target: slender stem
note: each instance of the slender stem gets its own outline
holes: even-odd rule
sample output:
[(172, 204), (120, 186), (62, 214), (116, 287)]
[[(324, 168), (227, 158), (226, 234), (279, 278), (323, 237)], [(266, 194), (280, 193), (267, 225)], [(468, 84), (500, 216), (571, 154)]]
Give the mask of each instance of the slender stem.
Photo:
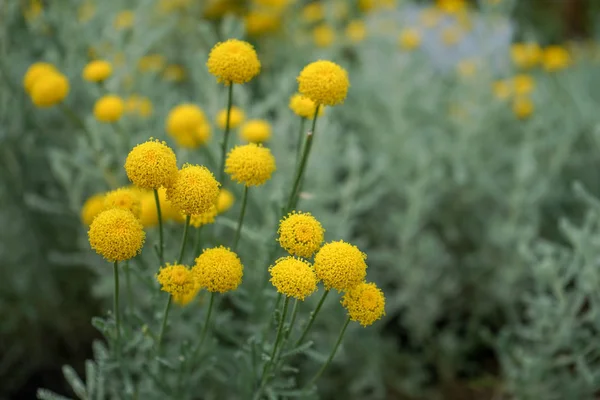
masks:
[(186, 242), (187, 242), (188, 233), (191, 217), (191, 215), (187, 215), (186, 218), (184, 230), (180, 249), (179, 256), (176, 264), (180, 264), (182, 262), (184, 254)]
[(285, 213), (286, 214), (291, 211), (295, 207), (297, 200), (297, 194), (299, 191), (300, 185), (306, 166), (308, 158), (312, 145), (313, 139), (316, 131), (316, 122), (318, 114), (319, 108), (319, 104), (315, 109), (315, 113), (313, 118), (311, 131), (306, 135), (306, 138), (302, 156), (300, 163), (297, 169), (296, 175), (292, 189), (289, 196)]
[(245, 186), (243, 194), (242, 205), (241, 211), (238, 222), (237, 228), (233, 242), (232, 247), (232, 249), (235, 253), (240, 238), (241, 230), (242, 227), (246, 209), (248, 194), (248, 186)]
[(288, 339), (292, 330), (297, 316), (298, 310), (299, 300), (295, 299), (293, 307), (292, 312), (291, 318), (288, 327), (288, 329), (285, 335), (284, 340)]
[(164, 265), (164, 252), (163, 254), (164, 248), (163, 224), (160, 202), (159, 197), (157, 189), (154, 189), (154, 195), (157, 213), (158, 218), (159, 230), (159, 259), (161, 266)]
[(224, 178), (225, 160), (227, 151), (228, 143), (230, 132), (230, 120), (232, 104), (233, 94), (233, 83), (229, 81), (228, 92), (228, 100), (227, 111), (226, 124), (223, 141), (222, 140), (221, 159), (221, 163), (219, 173), (219, 181), (222, 185), (224, 182)]
[(329, 365), (333, 359), (337, 351), (342, 340), (347, 327), (350, 321), (350, 316), (346, 320), (346, 321), (341, 330), (335, 345), (327, 360), (319, 370), (315, 376), (307, 383), (306, 388), (311, 387), (317, 380), (322, 374)]
[(92, 137), (89, 131), (85, 125), (84, 123), (70, 107), (63, 102), (64, 103), (60, 103), (60, 107), (64, 113), (75, 125), (86, 133), (91, 140), (91, 136)]
[(125, 261), (125, 277), (126, 283), (127, 299), (128, 311), (131, 312), (133, 308), (133, 304), (132, 291), (130, 275), (130, 266), (129, 261)]
[(204, 226), (199, 226), (201, 227), (196, 228), (196, 232), (194, 242), (194, 247), (193, 256), (194, 258), (199, 254), (201, 245), (201, 235), (202, 227)]
[(305, 328), (300, 337), (296, 342), (294, 347), (301, 345), (313, 324), (317, 315), (319, 312), (330, 290), (328, 288), (324, 293), (319, 302), (314, 312), (312, 312), (308, 323)]
[(160, 355), (160, 349), (164, 336), (166, 329), (168, 316), (172, 301), (172, 296), (170, 293), (169, 295), (164, 309), (160, 332), (158, 338), (156, 345), (156, 353)]
[(114, 295), (113, 299), (114, 307), (115, 320), (116, 330), (116, 338), (117, 346), (120, 346), (119, 341), (120, 343), (120, 323), (119, 296), (119, 280), (118, 261), (115, 261), (113, 266), (114, 278)]
[(296, 166), (297, 168), (300, 161), (303, 140), (304, 136), (304, 132), (306, 120), (304, 117), (300, 117), (300, 130), (298, 134), (296, 149)]
[(212, 313), (215, 296), (215, 292), (211, 292), (210, 297), (209, 304), (203, 327), (201, 333), (200, 340), (198, 344), (194, 350), (193, 355), (191, 359), (192, 361), (196, 358), (202, 347), (206, 337)]

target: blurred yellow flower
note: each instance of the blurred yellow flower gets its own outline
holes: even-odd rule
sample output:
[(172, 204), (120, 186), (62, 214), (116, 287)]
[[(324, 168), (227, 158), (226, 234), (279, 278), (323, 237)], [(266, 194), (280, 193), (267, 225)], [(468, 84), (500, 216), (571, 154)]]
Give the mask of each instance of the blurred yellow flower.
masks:
[(31, 89), (31, 97), (32, 101), (37, 107), (44, 108), (53, 106), (62, 102), (67, 96), (70, 89), (70, 85), (68, 79), (62, 74), (58, 72), (53, 73), (43, 73), (36, 79), (35, 79)]
[(96, 101), (93, 112), (96, 119), (101, 122), (113, 123), (119, 120), (124, 112), (125, 106), (124, 102), (121, 97), (114, 95), (105, 95)]
[(249, 120), (243, 124), (240, 128), (239, 133), (240, 138), (248, 142), (257, 143), (261, 143), (266, 141), (270, 139), (271, 135), (271, 126), (268, 121), (260, 119), (255, 119), (253, 120)]
[(138, 69), (142, 72), (157, 72), (163, 69), (165, 65), (165, 59), (163, 55), (157, 54), (152, 54), (142, 57), (138, 62)]
[(221, 188), (216, 202), (217, 212), (220, 214), (225, 212), (231, 208), (235, 201), (234, 195), (227, 189)]
[(466, 78), (471, 77), (475, 75), (477, 71), (477, 61), (472, 59), (468, 59), (466, 60), (462, 60), (458, 63), (457, 68), (458, 72), (461, 77)]
[(318, 2), (314, 2), (308, 4), (302, 9), (301, 16), (305, 22), (310, 23), (321, 21), (325, 16), (325, 11), (322, 3)]
[(313, 38), (315, 45), (322, 48), (331, 46), (335, 40), (336, 37), (334, 29), (329, 25), (325, 24), (321, 24), (313, 29)]
[(272, 33), (278, 31), (280, 27), (282, 19), (280, 15), (275, 12), (267, 10), (255, 10), (248, 12), (244, 18), (245, 20), (246, 31), (249, 36), (258, 36)]
[(39, 17), (39, 16), (43, 11), (43, 4), (41, 0), (29, 0), (29, 2), (28, 6), (24, 9), (23, 14), (25, 18), (28, 22), (31, 22)]
[(101, 82), (107, 79), (112, 73), (112, 66), (110, 62), (102, 60), (96, 60), (92, 61), (85, 66), (82, 74), (84, 79), (91, 82)]
[(125, 10), (118, 13), (115, 18), (113, 24), (114, 28), (118, 30), (128, 29), (132, 27), (135, 21), (135, 13), (131, 10)]
[[(143, 191), (140, 196), (140, 216), (139, 218), (144, 228), (148, 228), (156, 226), (158, 223), (158, 215), (154, 196), (153, 192), (149, 191)], [(163, 214), (163, 220), (166, 218)]]
[(530, 94), (533, 90), (535, 85), (535, 81), (531, 75), (523, 74), (518, 74), (513, 79), (513, 83), (514, 91), (516, 95), (525, 95)]
[(496, 98), (503, 100), (507, 99), (512, 93), (512, 83), (506, 80), (497, 80), (499, 81), (495, 81), (492, 85), (492, 90)]
[(175, 64), (171, 64), (166, 66), (163, 72), (163, 79), (168, 81), (179, 82), (184, 81), (186, 77), (186, 72), (183, 66)]
[(542, 56), (542, 51), (540, 47), (537, 43), (516, 43), (511, 46), (510, 54), (513, 62), (516, 66), (521, 68), (528, 69), (534, 67), (540, 63)]
[(121, 188), (108, 192), (104, 197), (104, 205), (105, 209), (109, 209), (116, 208), (128, 210), (139, 219), (141, 210), (141, 199), (139, 191), (124, 187), (126, 188)]
[(125, 112), (132, 114), (136, 114), (144, 118), (148, 117), (152, 114), (153, 110), (153, 105), (150, 99), (136, 94), (134, 94), (125, 99)]
[(78, 14), (78, 22), (83, 23), (87, 22), (93, 18), (95, 14), (96, 10), (96, 7), (94, 3), (90, 0), (86, 0), (79, 6), (77, 14)]
[(350, 41), (354, 43), (358, 43), (362, 41), (366, 38), (367, 32), (365, 23), (361, 20), (352, 20), (347, 24), (345, 31), (346, 36)]
[(437, 0), (436, 5), (438, 9), (445, 13), (452, 14), (456, 14), (466, 9), (467, 5), (466, 0)]
[(23, 79), (23, 85), (27, 93), (30, 94), (35, 83), (38, 79), (47, 74), (51, 74), (58, 73), (58, 71), (54, 65), (50, 63), (42, 62), (36, 62), (30, 66), (27, 70)]
[[(234, 129), (241, 125), (245, 118), (245, 114), (242, 109), (233, 105), (230, 111), (230, 119), (229, 123), (230, 125), (230, 129)], [(227, 121), (227, 109), (222, 109), (217, 113), (216, 122), (217, 126), (221, 129), (225, 129)]]
[[(289, 107), (295, 114), (304, 118), (312, 119), (314, 117), (316, 106), (315, 102), (309, 98), (298, 93), (296, 93), (290, 98)], [(318, 113), (318, 117), (322, 116), (324, 112), (325, 106), (320, 106)]]
[(400, 47), (404, 50), (413, 50), (419, 47), (421, 43), (421, 38), (420, 34), (418, 30), (413, 28), (405, 28), (400, 34), (398, 40)]
[(513, 107), (513, 111), (517, 118), (521, 119), (525, 119), (529, 117), (533, 114), (534, 110), (534, 105), (530, 98), (525, 96), (519, 96), (514, 100)]
[(218, 214), (216, 205), (212, 205), (210, 209), (206, 213), (200, 214), (192, 215), (190, 221), (190, 225), (196, 228), (209, 224), (214, 223), (216, 215)]
[(549, 46), (543, 50), (543, 60), (542, 62), (545, 70), (551, 72), (561, 70), (567, 68), (571, 63), (571, 58), (570, 54), (566, 48), (561, 46)]
[(449, 46), (453, 46), (457, 44), (462, 39), (463, 35), (463, 31), (457, 26), (450, 26), (443, 29), (441, 33), (441, 38), (444, 45)]
[(95, 194), (87, 199), (82, 207), (80, 216), (83, 223), (88, 226), (91, 224), (96, 216), (105, 209), (104, 202), (104, 194)]
[(429, 7), (425, 9), (420, 13), (419, 19), (422, 25), (427, 28), (432, 28), (438, 25), (441, 20), (442, 16), (441, 12), (437, 8)]

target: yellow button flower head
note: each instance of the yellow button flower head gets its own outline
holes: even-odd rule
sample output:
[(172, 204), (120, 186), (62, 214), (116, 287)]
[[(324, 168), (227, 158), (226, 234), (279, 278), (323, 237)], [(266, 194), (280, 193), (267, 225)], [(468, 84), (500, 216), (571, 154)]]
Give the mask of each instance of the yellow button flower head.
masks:
[(365, 279), (367, 266), (365, 262), (366, 255), (360, 251), (357, 247), (343, 241), (326, 243), (316, 254), (314, 260), (314, 267), (318, 279), (322, 280), (327, 289), (335, 289), (339, 291), (348, 291)]
[(234, 39), (230, 39), (214, 46), (209, 55), (207, 65), (209, 72), (217, 78), (217, 81), (227, 84), (232, 83), (242, 84), (247, 82), (260, 73), (261, 65), (256, 53), (252, 45), (246, 42)]
[[(140, 216), (139, 218), (144, 228), (155, 227), (158, 223), (158, 215), (155, 202), (154, 195), (151, 191), (146, 191), (141, 194), (140, 199)], [(164, 205), (161, 201), (161, 207)], [(163, 219), (165, 218), (163, 214)]]
[(278, 231), (279, 236), (278, 240), (281, 245), (289, 254), (305, 258), (310, 258), (320, 248), (324, 238), (324, 230), (318, 220), (309, 213), (298, 212), (294, 211), (281, 220)]
[[(289, 106), (292, 111), (297, 115), (302, 117), (311, 119), (314, 117), (316, 106), (315, 102), (314, 102), (309, 98), (300, 94), (296, 93), (290, 99)], [(318, 116), (322, 116), (324, 111), (324, 107), (323, 106), (319, 108)]]
[(223, 293), (234, 290), (241, 284), (243, 273), (243, 266), (237, 254), (222, 246), (204, 250), (202, 254), (195, 259), (196, 263), (192, 270), (202, 288), (206, 288), (209, 292), (218, 292)]
[[(243, 110), (233, 105), (230, 111), (230, 129), (234, 129), (238, 127), (244, 121), (245, 117)], [(217, 126), (221, 129), (226, 129), (227, 113), (227, 109), (221, 109), (217, 114), (216, 120)]]
[(173, 151), (163, 142), (151, 139), (148, 141), (138, 145), (132, 149), (127, 157), (125, 164), (125, 169), (128, 177), (133, 184), (140, 188), (149, 189), (157, 189), (161, 187), (167, 187), (171, 186), (175, 179), (178, 171), (176, 157)]
[(321, 24), (313, 29), (313, 41), (317, 47), (325, 48), (331, 46), (334, 42), (336, 37), (334, 29), (329, 25), (325, 24)]
[(360, 20), (354, 20), (350, 21), (346, 27), (345, 32), (346, 36), (350, 41), (354, 43), (358, 43), (362, 41), (366, 38), (367, 32), (366, 27), (364, 21)]
[(274, 266), (270, 266), (269, 270), (271, 277), (270, 281), (280, 294), (281, 293), (288, 297), (293, 297), (300, 300), (304, 300), (308, 296), (312, 294), (317, 288), (317, 280), (313, 269), (308, 262), (292, 257), (285, 257), (277, 260)]
[(161, 268), (156, 277), (161, 286), (161, 290), (171, 294), (175, 303), (184, 306), (192, 301), (200, 290), (200, 286), (191, 270), (184, 265), (167, 263), (165, 267)]
[(535, 81), (531, 75), (524, 74), (520, 74), (513, 77), (514, 92), (518, 95), (525, 95), (530, 94), (533, 90), (535, 85)]
[(221, 188), (219, 195), (217, 199), (216, 207), (219, 214), (223, 213), (230, 209), (234, 203), (235, 199), (234, 195), (227, 189)]
[(84, 79), (91, 82), (101, 82), (105, 80), (111, 76), (113, 68), (111, 63), (107, 61), (101, 60), (92, 61), (85, 66), (82, 74)]
[(124, 209), (131, 211), (133, 215), (139, 218), (141, 211), (141, 201), (139, 192), (128, 188), (120, 188), (109, 192), (105, 195), (104, 204), (105, 209), (117, 208)]
[(170, 201), (186, 215), (193, 215), (202, 214), (210, 210), (211, 206), (215, 204), (219, 193), (219, 187), (220, 185), (209, 170), (203, 166), (186, 164), (177, 174), (175, 181), (167, 190), (167, 196)]
[(183, 223), (185, 220), (185, 216), (182, 215), (182, 211), (176, 207), (168, 200), (167, 195), (167, 189), (165, 188), (158, 189), (159, 200), (161, 208), (161, 214), (164, 221), (168, 220), (172, 220), (179, 223)]
[(172, 109), (167, 117), (166, 128), (168, 134), (174, 138), (179, 146), (187, 148), (195, 148), (202, 144), (206, 143), (210, 137), (210, 129), (204, 113), (201, 108), (193, 104), (185, 103), (177, 106)]
[(534, 105), (530, 98), (525, 96), (519, 96), (514, 100), (513, 107), (513, 111), (517, 118), (521, 119), (525, 119), (529, 117), (533, 114), (534, 110)]
[(306, 22), (311, 23), (319, 21), (325, 18), (325, 11), (322, 3), (318, 2), (314, 2), (305, 6), (302, 10), (302, 19)]
[(297, 79), (299, 84), (299, 92), (312, 100), (316, 103), (322, 105), (334, 105), (342, 103), (345, 99), (350, 85), (346, 71), (341, 67), (333, 62), (320, 60), (307, 65), (301, 72)]
[(49, 74), (58, 73), (58, 71), (54, 65), (49, 63), (43, 62), (38, 62), (31, 65), (28, 69), (23, 79), (23, 85), (27, 93), (31, 94), (35, 81), (45, 74)]
[(145, 234), (142, 226), (138, 219), (128, 210), (114, 208), (101, 212), (93, 221), (88, 232), (88, 236), (91, 247), (99, 254), (109, 261), (123, 261), (132, 258), (140, 252), (145, 239)]
[(81, 219), (84, 224), (90, 226), (96, 216), (105, 209), (104, 202), (104, 194), (96, 194), (87, 199), (84, 204), (81, 211)]
[(58, 73), (41, 74), (34, 82), (31, 92), (31, 99), (36, 106), (42, 108), (50, 107), (60, 103), (65, 99), (69, 92), (70, 88), (68, 79), (63, 74)]
[(105, 95), (96, 101), (93, 112), (96, 119), (101, 122), (109, 123), (113, 123), (119, 120), (123, 114), (125, 108), (125, 104), (121, 97), (114, 95)]
[(436, 6), (442, 11), (449, 14), (455, 14), (466, 9), (467, 5), (466, 0), (437, 0)]
[(511, 52), (511, 57), (515, 65), (521, 68), (525, 68), (526, 69), (534, 67), (539, 64), (542, 58), (543, 53), (541, 47), (536, 43), (516, 43), (511, 46), (510, 54)]
[(343, 306), (347, 309), (350, 319), (358, 322), (365, 327), (372, 324), (379, 319), (385, 314), (385, 298), (383, 292), (373, 283), (362, 282), (346, 293), (341, 302)]
[(214, 223), (217, 213), (217, 209), (216, 205), (212, 205), (208, 211), (202, 214), (192, 215), (190, 221), (190, 225), (196, 228), (198, 228), (204, 225), (210, 224)]
[(493, 83), (492, 88), (493, 92), (496, 97), (497, 98), (501, 100), (507, 99), (512, 93), (512, 87), (511, 83), (506, 80), (500, 80)]
[(246, 141), (254, 143), (261, 143), (266, 141), (270, 139), (271, 135), (271, 126), (268, 121), (259, 119), (250, 120), (243, 124), (240, 130), (239, 134), (240, 138)]
[(567, 49), (561, 46), (550, 46), (545, 48), (543, 52), (543, 66), (546, 71), (552, 72), (567, 68), (571, 63), (571, 57)]
[(275, 32), (280, 29), (282, 18), (279, 13), (271, 10), (252, 10), (247, 13), (244, 18), (245, 22), (246, 31), (249, 36), (260, 36)]
[(247, 186), (260, 186), (270, 179), (272, 174), (276, 168), (275, 159), (268, 148), (252, 143), (241, 146), (236, 146), (228, 153), (225, 164), (225, 172), (229, 174), (232, 180), (243, 184)]

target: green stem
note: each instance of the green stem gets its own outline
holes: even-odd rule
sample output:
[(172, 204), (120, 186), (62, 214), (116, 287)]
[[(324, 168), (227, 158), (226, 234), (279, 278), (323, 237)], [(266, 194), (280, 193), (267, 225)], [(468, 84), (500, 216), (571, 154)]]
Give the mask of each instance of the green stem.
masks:
[(125, 275), (127, 296), (128, 310), (130, 313), (133, 309), (133, 303), (132, 292), (130, 274), (130, 268), (129, 261), (125, 261)]
[(180, 249), (179, 256), (177, 262), (177, 264), (181, 264), (184, 254), (185, 250), (185, 246), (187, 241), (189, 227), (190, 225), (191, 215), (187, 215), (186, 217), (184, 230)]
[(299, 300), (295, 299), (292, 311), (292, 315), (288, 326), (288, 329), (285, 335), (284, 339), (286, 342), (290, 335), (294, 325), (297, 316), (298, 310)]
[(154, 195), (157, 213), (158, 218), (159, 230), (159, 258), (161, 266), (164, 265), (164, 245), (163, 226), (163, 222), (160, 203), (159, 197), (157, 189), (154, 189)]
[(240, 214), (236, 231), (232, 246), (232, 249), (235, 253), (240, 238), (242, 225), (244, 220), (247, 202), (248, 194), (248, 186), (245, 186), (243, 194), (241, 213)]
[(316, 317), (320, 310), (330, 290), (328, 288), (324, 293), (319, 302), (314, 312), (312, 312), (308, 323), (305, 328), (300, 337), (296, 342), (294, 347), (298, 347), (303, 342), (305, 338), (312, 326), (314, 322)]
[(301, 120), (300, 125), (300, 130), (298, 134), (296, 149), (296, 168), (297, 168), (300, 161), (303, 140), (304, 136), (304, 132), (306, 120), (304, 117), (300, 117)]
[(201, 236), (202, 226), (196, 228), (196, 232), (194, 242), (194, 248), (193, 255), (194, 259), (197, 255), (199, 255), (201, 244)]
[(92, 137), (89, 131), (82, 120), (81, 120), (73, 110), (63, 102), (64, 103), (60, 103), (60, 107), (64, 113), (73, 123), (87, 134), (90, 139), (90, 141)]
[(221, 163), (219, 173), (219, 181), (223, 186), (224, 182), (224, 178), (225, 162), (230, 132), (230, 120), (232, 104), (233, 94), (233, 83), (230, 81), (228, 89), (228, 100), (227, 111), (226, 124), (223, 141), (222, 140), (221, 159)]
[(160, 355), (160, 350), (162, 342), (166, 329), (168, 316), (172, 301), (172, 296), (173, 295), (169, 294), (167, 301), (165, 305), (161, 327), (156, 345), (156, 353)]
[(211, 291), (210, 297), (209, 304), (203, 327), (201, 332), (201, 336), (197, 346), (194, 350), (192, 358), (192, 362), (196, 358), (202, 347), (208, 332), (208, 326), (209, 326), (213, 308), (215, 293)]
[(305, 387), (308, 388), (312, 386), (327, 368), (333, 359), (337, 351), (342, 340), (347, 327), (350, 321), (350, 316), (346, 320), (346, 321), (341, 330), (335, 345), (327, 360), (320, 369), (314, 377), (309, 381)]
[(115, 261), (113, 266), (114, 278), (114, 295), (113, 299), (114, 307), (115, 320), (116, 330), (116, 337), (117, 347), (121, 346), (120, 345), (120, 323), (119, 296), (119, 280), (118, 261)]
[(311, 149), (314, 136), (316, 132), (316, 122), (318, 114), (319, 109), (320, 105), (317, 105), (313, 119), (312, 124), (312, 128), (310, 132), (306, 135), (305, 143), (301, 160), (297, 170), (293, 186), (289, 196), (285, 213), (286, 214), (293, 210), (296, 205), (297, 201), (297, 195), (299, 191), (301, 182), (306, 166), (309, 154)]

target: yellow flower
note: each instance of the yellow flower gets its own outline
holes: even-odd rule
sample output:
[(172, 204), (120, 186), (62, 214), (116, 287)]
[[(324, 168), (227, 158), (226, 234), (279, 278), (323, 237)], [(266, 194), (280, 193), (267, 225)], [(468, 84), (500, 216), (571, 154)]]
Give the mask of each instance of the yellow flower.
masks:
[[(244, 121), (245, 117), (243, 110), (233, 105), (230, 111), (230, 129), (234, 129), (238, 127)], [(217, 126), (221, 129), (226, 129), (227, 115), (227, 109), (222, 109), (217, 113), (216, 122)]]
[(272, 174), (276, 168), (275, 159), (268, 148), (252, 143), (235, 147), (228, 153), (225, 164), (225, 172), (229, 174), (232, 180), (242, 183), (247, 186), (258, 186), (263, 184), (270, 179)]
[(133, 148), (128, 155), (125, 164), (125, 169), (128, 177), (133, 184), (140, 188), (147, 189), (157, 189), (161, 187), (167, 187), (171, 186), (176, 178), (178, 171), (176, 157), (173, 151), (163, 142), (151, 139), (148, 141), (138, 145)]
[(318, 220), (309, 213), (303, 213), (294, 211), (281, 220), (278, 231), (279, 236), (278, 240), (280, 244), (289, 254), (305, 258), (310, 258), (320, 248), (324, 238), (324, 230)]
[(261, 65), (256, 53), (252, 45), (246, 42), (234, 39), (230, 39), (214, 46), (209, 55), (207, 65), (209, 72), (217, 78), (217, 81), (227, 84), (233, 83), (242, 84), (248, 82), (260, 72)]
[(277, 260), (274, 265), (269, 268), (271, 276), (270, 281), (280, 294), (281, 293), (288, 297), (293, 297), (299, 300), (303, 300), (317, 289), (317, 280), (313, 269), (308, 262), (292, 257), (285, 257)]
[(218, 292), (223, 293), (234, 290), (241, 284), (243, 273), (243, 266), (237, 254), (226, 248), (221, 246), (215, 248), (205, 249), (201, 255), (196, 258), (196, 263), (192, 270), (201, 287), (205, 288), (211, 292)]
[(125, 107), (124, 101), (118, 96), (114, 95), (105, 95), (96, 101), (93, 112), (96, 119), (101, 122), (112, 123), (118, 121), (121, 117), (124, 111)]
[(504, 80), (501, 80), (494, 82), (492, 88), (493, 92), (496, 97), (497, 98), (501, 100), (507, 99), (512, 93), (512, 86), (509, 81)]
[(346, 70), (333, 62), (320, 60), (307, 65), (300, 73), (297, 79), (299, 86), (299, 92), (303, 95), (309, 98), (318, 104), (325, 105), (334, 105), (342, 103), (345, 99), (350, 85)]
[(25, 19), (29, 22), (33, 21), (33, 20), (37, 19), (42, 12), (43, 10), (43, 3), (39, 0), (30, 0), (28, 6), (23, 12)]
[(234, 203), (235, 198), (231, 192), (226, 189), (222, 188), (219, 193), (216, 204), (217, 210), (219, 214), (223, 213), (230, 209)]
[(104, 203), (105, 209), (118, 208), (128, 210), (139, 219), (141, 210), (141, 202), (139, 192), (128, 188), (120, 188), (115, 190), (114, 190), (107, 193), (104, 198)]
[(433, 7), (425, 8), (421, 13), (419, 18), (422, 25), (428, 28), (432, 28), (439, 24), (442, 17), (441, 13), (438, 9)]
[(43, 62), (38, 62), (31, 65), (27, 70), (25, 75), (23, 79), (23, 85), (27, 93), (31, 94), (31, 92), (36, 81), (43, 76), (47, 74), (54, 74), (59, 73), (55, 66), (49, 63)]
[(112, 73), (112, 65), (110, 62), (102, 60), (91, 61), (91, 62), (87, 64), (83, 70), (83, 78), (88, 81), (93, 82), (100, 82), (106, 80)]
[(290, 4), (290, 1), (296, 1), (294, 0), (253, 0), (253, 3), (259, 6), (276, 10), (280, 11), (286, 7)]
[(245, 15), (245, 23), (246, 31), (249, 36), (259, 36), (275, 32), (280, 29), (282, 18), (278, 13), (266, 10), (252, 10)]
[(379, 319), (385, 314), (385, 298), (383, 292), (373, 283), (362, 282), (346, 293), (341, 302), (343, 306), (347, 309), (350, 319), (358, 322), (365, 327), (372, 324)]
[(325, 15), (324, 7), (323, 7), (322, 3), (318, 2), (314, 2), (305, 6), (302, 10), (302, 19), (306, 22), (311, 23), (319, 21), (323, 19)]
[(216, 205), (212, 205), (208, 211), (202, 214), (192, 215), (190, 221), (190, 225), (196, 228), (198, 228), (204, 225), (210, 224), (214, 223), (217, 212), (218, 214)]
[(530, 98), (523, 96), (519, 96), (514, 100), (513, 107), (513, 111), (517, 118), (521, 119), (525, 119), (529, 117), (533, 114), (534, 110), (534, 105)]
[(119, 30), (131, 28), (133, 26), (135, 18), (135, 13), (131, 10), (124, 10), (117, 14), (113, 23), (114, 27)]
[(514, 90), (515, 94), (520, 95), (525, 95), (530, 94), (533, 90), (535, 85), (535, 81), (531, 75), (523, 74), (519, 74), (513, 78), (513, 82)]
[(441, 36), (442, 42), (447, 46), (453, 46), (457, 44), (461, 40), (463, 35), (462, 31), (459, 27), (455, 26), (450, 26), (442, 30)]
[(204, 113), (199, 107), (193, 104), (184, 103), (173, 108), (168, 116), (166, 124), (166, 129), (170, 136), (174, 138), (179, 146), (187, 148), (195, 148), (207, 142), (210, 137), (210, 129)]
[(138, 69), (142, 72), (155, 72), (159, 71), (163, 68), (165, 63), (165, 59), (162, 55), (158, 54), (151, 54), (142, 57), (138, 62)]
[(81, 211), (81, 220), (85, 225), (89, 226), (97, 215), (104, 210), (104, 194), (96, 194), (87, 199), (84, 204)]
[(31, 97), (32, 101), (37, 107), (44, 108), (53, 106), (62, 102), (69, 93), (70, 87), (68, 79), (60, 73), (52, 73), (48, 74), (42, 74), (39, 78), (35, 79), (34, 84), (31, 90)]
[(162, 221), (171, 220), (176, 222), (181, 223), (185, 222), (185, 217), (180, 210), (169, 201), (167, 197), (167, 188), (161, 188), (156, 191), (158, 192), (161, 211)]
[(436, 6), (443, 12), (450, 14), (456, 14), (464, 10), (467, 6), (466, 0), (437, 0)]
[(175, 181), (167, 190), (167, 196), (170, 201), (186, 215), (193, 215), (202, 214), (210, 210), (211, 206), (215, 204), (219, 193), (219, 187), (220, 185), (209, 170), (203, 166), (186, 164), (177, 174)]
[(366, 255), (360, 251), (357, 247), (343, 241), (326, 243), (316, 254), (314, 260), (314, 267), (318, 279), (322, 280), (327, 289), (335, 289), (339, 291), (348, 291), (365, 279), (367, 266), (365, 261)]
[(186, 72), (183, 66), (175, 64), (172, 64), (167, 66), (163, 72), (163, 79), (168, 81), (179, 82), (184, 81), (186, 77)]
[(457, 66), (457, 70), (460, 76), (464, 78), (466, 78), (471, 77), (475, 75), (477, 71), (477, 63), (476, 61), (471, 59), (466, 59), (468, 60), (463, 60), (459, 62)]
[(345, 31), (346, 36), (351, 42), (355, 43), (359, 43), (365, 39), (367, 34), (367, 30), (364, 21), (360, 20), (352, 20), (347, 24)]
[[(304, 118), (308, 118), (312, 119), (314, 117), (316, 105), (310, 98), (297, 93), (290, 98), (289, 107), (295, 114)], [(318, 116), (322, 116), (324, 111), (325, 106), (321, 106), (318, 112)]]
[(93, 221), (88, 232), (88, 236), (91, 247), (99, 254), (109, 261), (123, 261), (132, 258), (140, 252), (144, 242), (145, 236), (142, 225), (139, 221), (130, 211), (117, 208), (102, 211)]
[(190, 303), (195, 297), (200, 290), (200, 286), (191, 270), (187, 266), (178, 264), (172, 264), (167, 263), (165, 267), (161, 268), (156, 277), (161, 286), (161, 290), (171, 294), (175, 303), (184, 306)]
[(360, 11), (365, 12), (365, 13), (373, 10), (376, 6), (376, 0), (358, 0), (358, 7)]
[(511, 46), (511, 57), (515, 65), (521, 68), (525, 68), (526, 69), (534, 67), (539, 64), (542, 58), (542, 51), (540, 47), (537, 43), (516, 43)]
[[(140, 221), (145, 228), (153, 227), (158, 224), (158, 215), (156, 207), (156, 204), (153, 192), (146, 191), (141, 194), (140, 199)], [(160, 214), (164, 214), (163, 210), (162, 209)], [(163, 221), (166, 217), (163, 215)]]
[(148, 117), (152, 114), (153, 110), (153, 105), (150, 99), (146, 97), (140, 96), (135, 94), (128, 97), (125, 101), (125, 112), (132, 114), (136, 114), (144, 118)]
[(334, 29), (330, 26), (326, 24), (321, 24), (313, 29), (313, 39), (316, 46), (324, 48), (332, 45), (335, 40), (335, 33)]
[(261, 143), (267, 141), (271, 136), (271, 126), (268, 121), (259, 119), (250, 120), (243, 124), (240, 130), (239, 134), (240, 138), (246, 141), (254, 143)]
[(543, 66), (546, 71), (552, 72), (564, 69), (568, 67), (571, 63), (571, 57), (567, 49), (561, 46), (550, 46), (545, 48), (543, 52)]
[(87, 0), (80, 5), (78, 9), (78, 22), (83, 23), (87, 22), (93, 18), (95, 14), (96, 10), (95, 4), (90, 0)]

